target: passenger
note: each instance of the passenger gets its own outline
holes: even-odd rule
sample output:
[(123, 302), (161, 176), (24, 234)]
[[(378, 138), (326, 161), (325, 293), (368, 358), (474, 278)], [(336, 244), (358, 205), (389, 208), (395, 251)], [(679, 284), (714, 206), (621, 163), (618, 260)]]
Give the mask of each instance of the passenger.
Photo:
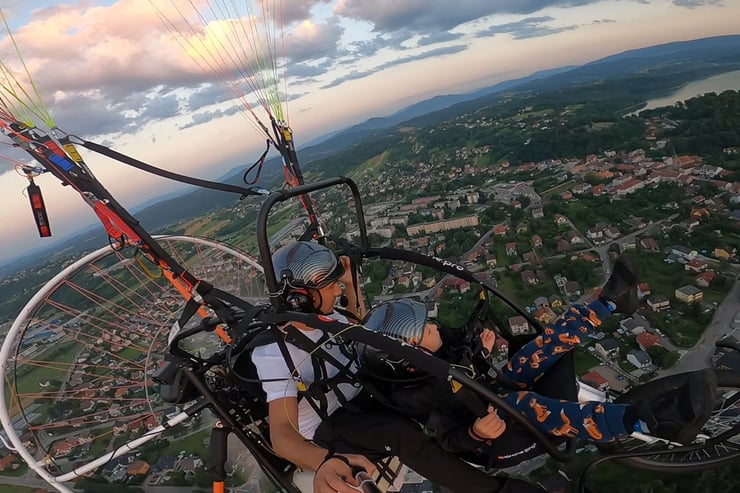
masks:
[[(373, 474), (376, 469), (372, 461), (386, 455), (394, 455), (419, 474), (458, 493), (509, 492), (530, 493), (543, 491), (537, 487), (518, 480), (490, 476), (462, 461), (425, 435), (419, 425), (406, 417), (384, 410), (365, 394), (355, 381), (349, 382), (341, 377), (343, 373), (353, 374), (358, 370), (353, 354), (349, 353), (341, 342), (334, 338), (322, 346), (337, 365), (318, 360), (290, 342), (284, 343), (291, 361), (285, 360), (280, 342), (254, 348), (252, 358), (267, 396), (272, 446), (277, 454), (304, 470), (315, 471), (314, 493), (356, 493), (351, 467), (361, 467)], [(334, 307), (344, 288), (359, 286), (357, 278), (353, 278), (347, 257), (337, 258), (332, 251), (318, 244), (309, 242), (295, 242), (281, 248), (273, 254), (274, 269), (281, 284), (279, 295), (286, 304), (295, 310), (320, 314), (342, 321), (349, 320)], [(293, 325), (301, 333), (319, 344), (329, 338), (322, 331), (297, 323)], [(344, 289), (349, 307), (361, 306), (354, 293), (360, 290)], [(349, 319), (361, 319), (363, 308)], [(321, 392), (316, 392), (316, 381), (322, 384)], [(334, 376), (340, 382), (331, 382)], [(287, 326), (282, 331), (291, 332)]]
[[(599, 298), (587, 306), (574, 305), (540, 334), (513, 355), (503, 369), (501, 378), (490, 383), (492, 388), (532, 423), (544, 432), (559, 437), (571, 437), (604, 443), (636, 432), (684, 443), (692, 441), (711, 412), (715, 387), (711, 370), (691, 375), (684, 385), (661, 392), (651, 401), (632, 405), (603, 402), (575, 402), (543, 396), (530, 390), (556, 362), (574, 348), (612, 313), (632, 314), (638, 307), (636, 292), (637, 274), (630, 260), (623, 255), (616, 261), (612, 275), (602, 290)], [(460, 388), (458, 383), (430, 377), (426, 379), (413, 378), (410, 383), (393, 385), (387, 398), (393, 406), (425, 424), (444, 448), (455, 453), (474, 452), (480, 464), (491, 465), (491, 455), (513, 450), (521, 443), (523, 429), (506, 431), (511, 419), (469, 390)], [(476, 352), (469, 342), (462, 342), (462, 331), (440, 327), (428, 319), (425, 304), (407, 299), (385, 302), (371, 310), (363, 323), (366, 327), (423, 349), (472, 372), (486, 376), (479, 359), (469, 357)], [(393, 362), (373, 348), (364, 348), (362, 358), (377, 369), (393, 367), (408, 375), (419, 374), (401, 362)], [(479, 336), (479, 347), (485, 348), (485, 355), (493, 352), (495, 333), (485, 328)], [(571, 386), (575, 375), (570, 375)]]

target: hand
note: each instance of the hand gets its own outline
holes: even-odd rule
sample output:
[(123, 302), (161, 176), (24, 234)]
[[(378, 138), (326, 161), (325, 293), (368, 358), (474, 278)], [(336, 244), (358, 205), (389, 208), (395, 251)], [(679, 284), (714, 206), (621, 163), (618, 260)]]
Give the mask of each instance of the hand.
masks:
[(352, 454), (341, 454), (349, 460), (350, 466), (340, 459), (331, 459), (323, 463), (318, 469), (315, 474), (313, 482), (313, 489), (314, 493), (355, 493), (358, 491), (354, 487), (359, 486), (359, 482), (356, 481), (352, 474), (352, 470), (351, 466), (360, 467), (366, 470), (370, 475), (374, 475), (377, 471), (375, 465), (363, 456)]
[(473, 432), (480, 437), (487, 439), (495, 439), (502, 435), (506, 429), (506, 424), (498, 415), (493, 406), (489, 405), (486, 416), (477, 419), (472, 426)]
[(351, 266), (351, 261), (349, 257), (345, 255), (339, 256), (339, 260), (342, 265), (344, 269), (344, 274), (337, 280), (344, 284), (348, 288), (354, 286), (355, 280), (353, 277), (353, 274)]
[(480, 334), (480, 339), (483, 346), (488, 352), (489, 354), (493, 352), (493, 350), (496, 338), (496, 334), (491, 330), (485, 327)]

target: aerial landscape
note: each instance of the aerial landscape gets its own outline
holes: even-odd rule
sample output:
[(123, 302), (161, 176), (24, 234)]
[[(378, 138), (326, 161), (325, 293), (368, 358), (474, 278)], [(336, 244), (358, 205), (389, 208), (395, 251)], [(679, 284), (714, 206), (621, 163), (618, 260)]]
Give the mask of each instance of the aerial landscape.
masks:
[[(357, 245), (366, 231), (370, 246), (414, 251), (470, 273), (469, 280), (411, 261), (370, 257), (362, 259), (362, 289), (369, 306), (405, 297), (421, 300), (443, 327), (463, 327), (479, 303), (482, 287), (491, 286), (517, 301), (524, 314), (496, 299), (486, 323), (498, 330), (492, 361), (504, 366), (516, 339), (554, 321), (572, 304), (594, 300), (622, 251), (639, 264), (638, 311), (627, 317), (611, 317), (572, 352), (577, 379), (614, 399), (656, 379), (704, 368), (736, 377), (740, 364), (740, 35), (717, 20), (740, 12), (719, 2), (626, 2), (646, 16), (661, 6), (676, 14), (676, 26), (692, 25), (681, 12), (710, 16), (718, 30), (703, 27), (676, 38), (666, 34), (597, 52), (584, 48), (582, 57), (523, 66), (511, 75), (425, 90), (364, 112), (356, 109), (356, 117), (313, 125), (299, 115), (291, 124), (306, 185), (343, 176), (357, 184), (363, 208), (359, 218), (347, 186), (311, 191), (309, 198), (327, 232)], [(231, 118), (229, 109), (208, 107), (202, 98), (213, 97), (226, 104), (201, 74), (186, 93), (164, 83), (141, 98), (112, 89), (75, 92), (64, 77), (44, 79), (44, 63), (34, 62), (38, 80), (59, 85), (50, 111), (59, 122), (81, 94), (108, 105), (92, 122), (61, 127), (102, 144), (80, 146), (91, 170), (136, 219), (127, 235), (106, 223), (92, 199), (83, 194), (107, 228), (100, 227), (72, 194), (78, 185), (58, 187), (60, 174), (37, 174), (9, 143), (8, 172), (0, 175), (6, 210), (12, 210), (0, 248), (0, 334), (3, 338), (6, 419), (29, 454), (73, 491), (172, 492), (210, 490), (208, 437), (216, 419), (208, 411), (187, 416), (188, 404), (159, 395), (164, 383), (154, 376), (169, 358), (168, 336), (173, 325), (185, 326), (183, 293), (161, 258), (172, 259), (195, 277), (251, 303), (265, 303), (272, 296), (260, 267), (260, 214), (268, 194), (294, 186), (275, 151), (261, 161), (260, 138), (251, 148), (229, 128), (215, 141), (217, 117)], [(458, 40), (492, 21), (514, 44), (575, 34), (584, 18), (605, 26), (604, 38), (617, 39), (609, 29), (635, 19), (603, 1), (570, 10), (560, 2), (541, 2), (520, 11), (489, 10), (470, 1), (471, 18), (448, 19), (431, 7), (428, 20), (366, 12), (358, 2), (316, 2), (288, 19), (292, 22), (310, 12), (330, 25), (330, 15), (372, 24), (379, 33), (401, 23), (417, 36), (442, 28)], [(740, 487), (740, 383), (723, 383), (722, 440), (715, 448), (716, 466), (674, 471), (636, 469), (612, 460), (584, 474), (590, 492), (728, 492)], [(577, 491), (584, 466), (607, 450), (582, 441), (571, 461), (557, 461), (543, 453), (502, 473), (538, 484), (547, 492)], [(226, 184), (238, 194), (175, 185), (120, 165), (116, 170), (89, 149), (114, 148), (170, 171)], [(261, 461), (239, 444), (229, 442), (226, 485), (233, 492), (280, 492), (263, 471)], [(0, 489), (13, 493), (55, 491), (13, 448), (5, 431), (0, 449)], [(266, 226), (266, 239), (272, 249), (303, 236), (313, 212), (303, 200), (291, 199), (274, 206)], [(71, 30), (64, 10), (42, 2), (25, 10), (13, 3), (2, 7), (19, 48), (39, 23), (57, 22)], [(388, 491), (441, 491), (425, 478), (404, 470)], [(75, 470), (92, 459), (140, 438), (148, 437), (137, 449), (109, 457), (74, 480)], [(42, 187), (50, 216), (34, 221), (26, 196), (35, 184)], [(120, 14), (145, 2), (123, 1), (82, 11), (103, 23), (106, 7)], [(126, 242), (139, 229), (156, 236), (163, 252), (150, 255), (146, 241)], [(223, 348), (207, 333), (191, 350), (214, 355)], [(180, 115), (185, 99), (208, 109), (201, 119)], [(146, 119), (159, 110), (171, 116), (182, 136), (165, 128), (166, 118)], [(104, 115), (139, 102), (141, 110), (122, 110), (126, 118), (105, 120)], [(325, 92), (354, 79), (347, 74), (323, 85)], [(155, 105), (155, 98), (181, 102), (178, 111)], [(588, 6), (600, 6), (616, 19), (596, 18)], [(219, 149), (239, 141), (237, 158)], [(53, 238), (34, 238), (48, 222)], [(200, 126), (210, 128), (202, 139), (188, 132)], [(205, 142), (218, 142), (219, 151), (203, 151)], [(672, 461), (699, 461), (701, 452)], [(568, 29), (553, 26), (573, 14)], [(307, 111), (315, 101), (290, 103)], [(35, 59), (39, 46), (32, 44), (26, 57)], [(5, 136), (25, 135), (5, 125)], [(11, 81), (2, 85), (3, 92), (16, 92)], [(192, 163), (209, 158), (211, 168)]]

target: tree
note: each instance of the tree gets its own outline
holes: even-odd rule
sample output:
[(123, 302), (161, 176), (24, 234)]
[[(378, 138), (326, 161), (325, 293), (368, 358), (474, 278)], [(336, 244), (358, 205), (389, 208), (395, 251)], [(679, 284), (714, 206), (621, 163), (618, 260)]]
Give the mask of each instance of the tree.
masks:
[(650, 356), (654, 363), (655, 363), (664, 369), (670, 368), (672, 366), (677, 362), (679, 357), (678, 353), (673, 352), (659, 346), (653, 346), (646, 349), (647, 354)]

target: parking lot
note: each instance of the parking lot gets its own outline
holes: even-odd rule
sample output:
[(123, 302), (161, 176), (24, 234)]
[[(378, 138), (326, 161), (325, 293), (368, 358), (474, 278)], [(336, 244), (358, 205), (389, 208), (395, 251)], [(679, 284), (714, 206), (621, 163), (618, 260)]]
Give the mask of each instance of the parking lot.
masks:
[(619, 392), (625, 391), (628, 385), (629, 381), (623, 377), (622, 381), (619, 378), (621, 375), (616, 371), (610, 367), (603, 365), (598, 366), (594, 367), (590, 370), (597, 372), (606, 378), (609, 383), (609, 388)]

